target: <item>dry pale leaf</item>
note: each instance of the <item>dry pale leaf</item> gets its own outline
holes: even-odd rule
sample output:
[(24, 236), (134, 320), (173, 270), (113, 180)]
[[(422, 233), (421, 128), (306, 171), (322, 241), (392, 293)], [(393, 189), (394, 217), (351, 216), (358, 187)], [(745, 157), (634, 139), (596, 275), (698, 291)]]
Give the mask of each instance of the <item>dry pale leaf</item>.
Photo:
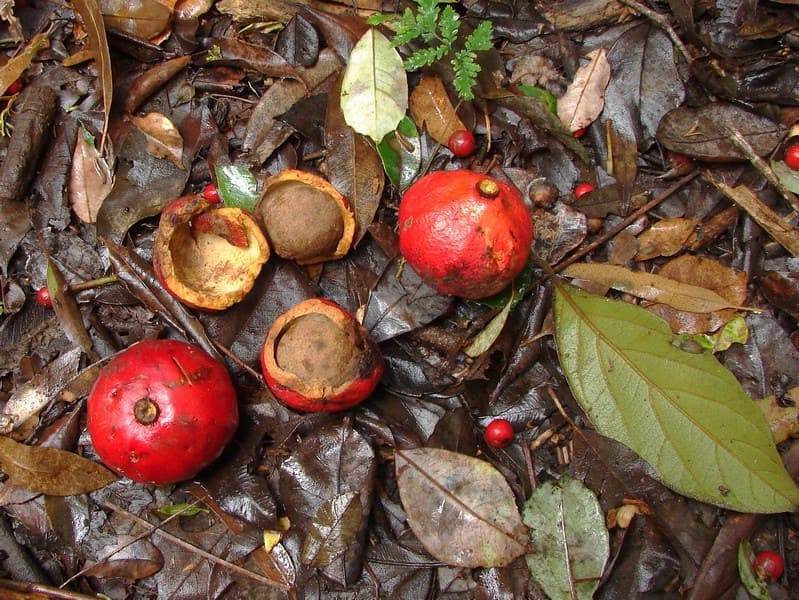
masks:
[(604, 97), (611, 73), (610, 66), (604, 48), (599, 48), (588, 54), (589, 63), (578, 68), (573, 81), (569, 85), (565, 93), (558, 101), (558, 116), (572, 132), (587, 126), (597, 118), (604, 108)]
[(699, 219), (673, 218), (666, 218), (659, 221), (638, 236), (639, 250), (635, 257), (638, 262), (662, 256), (672, 256), (678, 253), (690, 245), (695, 237), (695, 232), (699, 222)]
[(70, 203), (73, 211), (85, 223), (95, 223), (101, 205), (110, 192), (113, 186), (113, 176), (107, 163), (95, 146), (95, 140), (88, 131), (81, 127), (76, 140), (70, 176), (69, 193)]
[(49, 39), (47, 33), (40, 33), (35, 35), (22, 51), (0, 68), (0, 94), (4, 94), (10, 86), (21, 77), (39, 51), (49, 46)]
[(421, 129), (426, 127), (431, 137), (437, 142), (443, 145), (447, 145), (452, 132), (467, 129), (456, 113), (455, 109), (450, 100), (443, 83), (440, 78), (433, 76), (428, 76), (422, 78), (411, 94), (409, 101), (410, 114), (417, 126)]
[(185, 170), (183, 163), (183, 140), (180, 133), (172, 122), (165, 116), (159, 113), (149, 113), (142, 117), (133, 117), (133, 122), (145, 135), (147, 139), (147, 152), (157, 158), (169, 158), (180, 170)]

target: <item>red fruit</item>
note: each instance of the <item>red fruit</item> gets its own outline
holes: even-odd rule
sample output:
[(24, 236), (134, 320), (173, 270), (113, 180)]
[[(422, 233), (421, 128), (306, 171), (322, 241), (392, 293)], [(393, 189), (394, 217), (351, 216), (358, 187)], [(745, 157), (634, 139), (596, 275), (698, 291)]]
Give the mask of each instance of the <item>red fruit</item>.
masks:
[(103, 463), (116, 472), (138, 482), (161, 485), (190, 479), (217, 458), (232, 437), (238, 425), (238, 408), (236, 394), (227, 371), (224, 366), (198, 347), (178, 340), (151, 340), (138, 343), (121, 352), (104, 367), (94, 385), (87, 402), (87, 428), (96, 451)]
[(456, 130), (450, 137), (448, 141), (448, 149), (457, 157), (463, 158), (471, 155), (476, 151), (477, 145), (475, 137), (470, 130)]
[(378, 385), (384, 369), (383, 359), (378, 347), (365, 328), (349, 313), (336, 304), (325, 299), (310, 299), (300, 303), (277, 318), (267, 333), (261, 353), (261, 364), (266, 383), (273, 395), (293, 409), (309, 412), (332, 412), (344, 410), (355, 406), (368, 397)]
[(13, 95), (19, 93), (23, 89), (24, 85), (21, 79), (17, 79), (8, 87), (6, 91), (6, 95)]
[(490, 445), (497, 448), (501, 448), (510, 444), (514, 437), (515, 433), (510, 422), (504, 419), (499, 418), (491, 421), (487, 426), (484, 433), (485, 440)]
[(573, 137), (578, 138), (578, 139), (582, 137), (583, 137), (587, 130), (587, 127), (583, 127), (576, 130), (572, 132)]
[(763, 551), (756, 555), (753, 562), (753, 567), (758, 577), (762, 580), (773, 582), (780, 578), (784, 570), (784, 561), (780, 554), (772, 551)]
[(202, 196), (209, 202), (213, 204), (221, 203), (221, 197), (219, 191), (217, 187), (214, 183), (210, 183), (206, 186), (205, 186), (202, 192)]
[(43, 287), (36, 291), (36, 301), (38, 305), (45, 307), (52, 307), (52, 299), (49, 290), (47, 286), (43, 286)]
[(666, 153), (666, 158), (670, 166), (675, 167), (690, 162), (691, 160), (688, 156), (670, 151)]
[(501, 291), (522, 271), (528, 259), (533, 235), (533, 222), (516, 187), (486, 175), (467, 170), (433, 172), (421, 178), (406, 191), (399, 208), (399, 248), (409, 265), (429, 284), (440, 292), (471, 299), (483, 298)]
[(788, 167), (794, 170), (799, 170), (799, 143), (796, 143), (789, 146), (785, 151), (784, 161)]
[(576, 198), (580, 198), (582, 196), (595, 190), (595, 186), (589, 183), (579, 183), (575, 188), (573, 193)]

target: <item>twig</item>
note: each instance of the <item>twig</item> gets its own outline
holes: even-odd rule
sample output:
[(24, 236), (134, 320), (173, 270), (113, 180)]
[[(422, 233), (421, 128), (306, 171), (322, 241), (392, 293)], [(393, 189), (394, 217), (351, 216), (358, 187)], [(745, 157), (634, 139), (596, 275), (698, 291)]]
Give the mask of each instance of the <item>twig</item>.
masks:
[(783, 197), (792, 207), (794, 211), (799, 212), (799, 200), (796, 195), (785, 187), (770, 167), (754, 150), (749, 142), (741, 132), (735, 127), (729, 127), (724, 129), (730, 137), (733, 143), (746, 157), (750, 162)]
[(700, 172), (697, 170), (690, 173), (676, 182), (676, 183), (646, 204), (636, 210), (619, 223), (606, 232), (597, 237), (596, 239), (553, 267), (553, 272), (558, 273), (609, 240), (674, 193), (697, 176)]
[(173, 543), (214, 563), (255, 581), (262, 584), (278, 588), (288, 592), (291, 588), (291, 586), (265, 577), (214, 555), (180, 538), (162, 530), (143, 519), (108, 501), (103, 501), (103, 506), (128, 518), (144, 526), (149, 527), (151, 533), (156, 534)]
[(563, 537), (563, 547), (568, 580), (569, 580), (569, 589), (571, 600), (577, 600), (578, 596), (575, 586), (575, 581), (572, 569), (569, 547), (567, 536), (564, 511), (563, 510), (563, 503), (561, 499), (559, 503), (559, 516), (561, 532)]
[(679, 51), (689, 64), (696, 59), (684, 44), (675, 31), (666, 17), (635, 0), (617, 0), (621, 3), (631, 8), (646, 17), (665, 32)]
[(19, 598), (42, 599), (53, 600), (97, 600), (98, 595), (88, 595), (81, 593), (59, 589), (48, 585), (4, 579), (0, 579), (0, 593), (4, 590), (17, 593), (12, 597)]

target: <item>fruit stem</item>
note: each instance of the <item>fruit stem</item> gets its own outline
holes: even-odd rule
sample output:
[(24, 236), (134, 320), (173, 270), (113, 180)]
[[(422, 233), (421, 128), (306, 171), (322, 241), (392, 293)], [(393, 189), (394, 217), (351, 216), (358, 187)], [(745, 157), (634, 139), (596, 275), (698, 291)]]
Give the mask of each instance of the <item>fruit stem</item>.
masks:
[(114, 275), (110, 276), (94, 279), (74, 284), (70, 284), (68, 287), (68, 292), (74, 293), (99, 287), (118, 282), (118, 277)]
[(497, 182), (492, 179), (487, 178), (480, 180), (477, 184), (477, 188), (478, 192), (482, 197), (490, 199), (494, 198), (498, 196), (500, 191)]
[(133, 408), (134, 416), (137, 422), (143, 425), (149, 425), (156, 421), (159, 411), (157, 406), (153, 401), (148, 398), (144, 398), (137, 401)]

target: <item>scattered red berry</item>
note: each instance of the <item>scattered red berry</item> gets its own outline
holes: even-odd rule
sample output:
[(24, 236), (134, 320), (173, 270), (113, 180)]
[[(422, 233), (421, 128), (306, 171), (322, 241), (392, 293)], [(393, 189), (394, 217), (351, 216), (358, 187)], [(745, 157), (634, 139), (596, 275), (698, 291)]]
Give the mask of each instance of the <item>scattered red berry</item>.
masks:
[(511, 443), (514, 437), (514, 431), (510, 422), (504, 419), (499, 418), (491, 421), (486, 427), (484, 435), (486, 442), (493, 447), (500, 448), (504, 447)]
[(789, 146), (785, 151), (784, 161), (788, 167), (789, 167), (793, 170), (799, 170), (799, 143), (796, 143)]
[(582, 127), (572, 132), (573, 137), (580, 139), (579, 138), (583, 137), (587, 130), (587, 127)]
[(451, 135), (448, 142), (448, 149), (457, 157), (463, 158), (471, 155), (476, 151), (477, 145), (475, 137), (471, 131), (465, 130), (458, 130)]
[(47, 286), (43, 286), (43, 287), (36, 291), (36, 301), (38, 305), (45, 307), (52, 307), (52, 299), (49, 290)]
[(216, 204), (221, 202), (221, 197), (219, 191), (217, 187), (214, 183), (210, 183), (204, 188), (202, 192), (202, 196), (209, 202)]
[(582, 196), (595, 190), (595, 186), (589, 183), (579, 183), (575, 188), (573, 193), (576, 198), (580, 198)]
[(7, 88), (6, 93), (8, 95), (13, 95), (19, 93), (23, 87), (23, 83), (21, 79), (17, 79)]
[(670, 166), (674, 167), (690, 162), (691, 159), (687, 156), (683, 154), (672, 152), (667, 152), (666, 158)]
[(756, 555), (753, 562), (753, 567), (757, 575), (761, 580), (770, 581), (775, 581), (780, 578), (784, 570), (784, 562), (780, 554), (772, 551), (763, 551)]

